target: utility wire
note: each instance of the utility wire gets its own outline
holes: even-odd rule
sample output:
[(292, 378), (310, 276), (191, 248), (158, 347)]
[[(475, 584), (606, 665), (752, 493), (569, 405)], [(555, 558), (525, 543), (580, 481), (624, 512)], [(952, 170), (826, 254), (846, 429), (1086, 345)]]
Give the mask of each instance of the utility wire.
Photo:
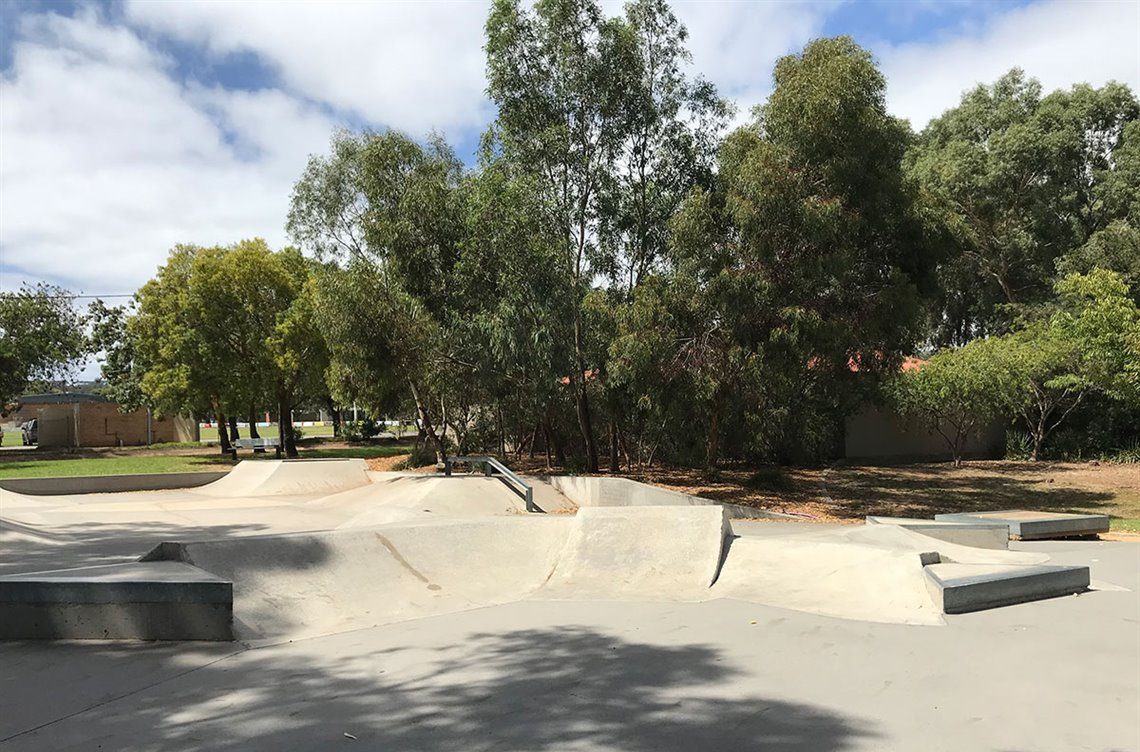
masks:
[[(116, 294), (62, 294), (47, 296), (50, 299), (97, 299), (120, 298), (132, 298), (136, 295), (133, 293), (118, 293)], [(27, 293), (15, 292), (0, 292), (0, 298), (11, 298), (24, 297)]]

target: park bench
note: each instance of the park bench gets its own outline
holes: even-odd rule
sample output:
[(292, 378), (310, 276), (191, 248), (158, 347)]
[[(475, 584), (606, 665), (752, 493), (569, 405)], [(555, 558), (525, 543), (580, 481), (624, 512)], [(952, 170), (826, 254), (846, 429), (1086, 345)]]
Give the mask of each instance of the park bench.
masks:
[(282, 454), (280, 443), (278, 437), (269, 437), (265, 438), (242, 438), (231, 440), (231, 447), (229, 451), (233, 459), (237, 460), (237, 449), (250, 449), (254, 451), (263, 451), (269, 447), (274, 448), (277, 459), (280, 459)]

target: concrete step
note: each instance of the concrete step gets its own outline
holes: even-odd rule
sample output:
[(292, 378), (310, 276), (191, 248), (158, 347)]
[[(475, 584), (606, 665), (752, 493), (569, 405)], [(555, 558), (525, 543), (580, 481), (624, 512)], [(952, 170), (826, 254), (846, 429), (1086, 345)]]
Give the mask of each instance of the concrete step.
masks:
[(186, 563), (170, 561), (155, 561), (90, 567), (0, 576), (0, 639), (131, 639), (154, 640), (232, 640), (233, 584)]
[(1033, 566), (940, 563), (926, 566), (924, 570), (928, 589), (938, 608), (948, 614), (964, 613), (1073, 594), (1087, 590), (1090, 580), (1089, 568), (1078, 566), (1037, 565)]
[(1003, 510), (1001, 511), (945, 514), (934, 515), (936, 521), (960, 523), (995, 523), (1008, 525), (1010, 538), (1016, 540), (1037, 540), (1055, 538), (1090, 536), (1109, 531), (1109, 520), (1108, 515), (1057, 513), (1022, 510)]
[(1008, 549), (1009, 527), (1006, 523), (980, 522), (956, 522), (925, 519), (875, 516), (866, 516), (865, 523), (871, 525), (894, 525), (940, 540), (954, 544), (986, 549), (1003, 550)]

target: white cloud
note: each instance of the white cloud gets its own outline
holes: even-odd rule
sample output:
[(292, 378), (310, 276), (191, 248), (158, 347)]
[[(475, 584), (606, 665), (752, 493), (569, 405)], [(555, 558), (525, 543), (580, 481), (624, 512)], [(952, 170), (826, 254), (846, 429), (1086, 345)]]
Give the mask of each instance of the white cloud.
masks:
[[(483, 28), (486, 2), (358, 2), (335, 3), (169, 2), (128, 3), (125, 22), (114, 24), (91, 8), (70, 19), (48, 13), (25, 13), (13, 49), (13, 63), (0, 82), (0, 263), (26, 273), (28, 279), (47, 278), (93, 292), (130, 292), (149, 276), (174, 242), (218, 243), (259, 234), (280, 246), (290, 190), (309, 153), (324, 152), (336, 119), (328, 107), (359, 122), (398, 127), (418, 136), (436, 127), (454, 139), (478, 133), (493, 115), (484, 93)], [(999, 11), (982, 22), (925, 42), (894, 45), (869, 42), (888, 78), (890, 108), (920, 127), (978, 81), (991, 82), (1015, 64), (1041, 79), (1047, 89), (1117, 78), (1140, 90), (1140, 4), (1052, 1)], [(739, 104), (741, 119), (770, 92), (773, 61), (822, 33), (832, 3), (737, 2), (732, 0), (676, 0), (674, 10), (689, 29), (694, 71), (707, 76)], [(278, 75), (281, 88), (247, 92), (181, 83), (165, 52), (167, 36), (198, 46), (217, 61), (233, 53), (250, 52)], [(607, 0), (606, 12), (620, 12), (620, 0)], [(19, 285), (9, 272), (0, 287)]]
[[(26, 16), (14, 52), (14, 61), (0, 85), (0, 263), (25, 272), (28, 279), (47, 278), (95, 293), (130, 292), (151, 276), (175, 242), (221, 243), (261, 234), (276, 246), (286, 242), (283, 228), (291, 184), (301, 172), (308, 154), (325, 150), (334, 123), (310, 106), (277, 91), (237, 92), (180, 85), (169, 74), (169, 61), (127, 28), (109, 26), (92, 10), (70, 19), (51, 14)], [(0, 285), (13, 288), (21, 282), (8, 272)]]
[(992, 18), (980, 28), (972, 28), (932, 42), (905, 44), (876, 50), (888, 82), (888, 99), (891, 112), (910, 119), (914, 128), (921, 128), (931, 119), (957, 104), (962, 93), (980, 83), (991, 83), (1015, 65), (1041, 81), (1046, 92), (1084, 81), (1098, 86), (1114, 79), (1128, 84), (1135, 91), (1140, 91), (1140, 3), (1109, 0), (1056, 0), (1013, 9)]
[(740, 2), (736, 0), (680, 0), (673, 4), (675, 14), (686, 26), (690, 35), (689, 46), (692, 53), (694, 70), (715, 83), (723, 94), (736, 100), (743, 111), (763, 101), (771, 91), (773, 66), (777, 58), (799, 49), (811, 39), (819, 35), (827, 15), (839, 2), (790, 3), (786, 2)]
[(487, 11), (486, 3), (457, 0), (433, 2), (346, 2), (338, 0), (268, 4), (250, 1), (204, 2), (197, 0), (168, 0), (161, 2), (131, 0), (126, 7), (128, 17), (135, 23), (185, 41), (201, 44), (216, 55), (250, 51), (279, 74), (288, 89), (377, 123), (418, 134), (434, 129), (448, 133), (484, 125), (491, 109), (484, 94), (483, 26)]

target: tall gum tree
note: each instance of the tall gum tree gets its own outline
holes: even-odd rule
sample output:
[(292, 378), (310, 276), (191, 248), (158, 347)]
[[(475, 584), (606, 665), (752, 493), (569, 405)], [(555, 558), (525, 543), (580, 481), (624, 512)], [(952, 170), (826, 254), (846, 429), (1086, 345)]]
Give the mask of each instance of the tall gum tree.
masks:
[(919, 184), (931, 215), (950, 237), (952, 253), (939, 270), (942, 283), (937, 341), (960, 344), (974, 337), (999, 331), (1010, 323), (1006, 311), (1042, 302), (1051, 296), (1057, 260), (1109, 226), (1113, 220), (1135, 216), (1140, 200), (1140, 125), (1140, 104), (1127, 86), (1111, 82), (1098, 89), (1084, 84), (1044, 95), (1038, 82), (1015, 68), (991, 85), (981, 85), (964, 95), (959, 105), (929, 123), (906, 156), (908, 174)]
[(294, 189), (288, 227), (294, 238), (331, 265), (319, 274), (313, 313), (326, 335), (331, 356), (330, 383), (338, 399), (365, 402), (374, 412), (393, 404), (401, 390), (413, 399), (424, 438), (432, 444), (441, 462), (445, 454), (444, 433), (448, 420), (446, 401), (472, 367), (459, 356), (457, 314), (462, 308), (456, 270), (462, 250), (466, 219), (459, 187), (465, 170), (448, 145), (436, 136), (423, 145), (401, 133), (336, 134), (329, 155), (313, 157)]
[[(540, 0), (528, 11), (516, 0), (495, 0), (486, 25), (488, 94), (499, 109), (493, 128), (504, 157), (530, 172), (538, 183), (550, 226), (557, 229), (563, 272), (581, 300), (589, 293), (596, 275), (607, 271), (607, 261), (598, 243), (601, 197), (614, 178), (614, 160), (627, 135), (629, 95), (637, 89), (637, 48), (635, 36), (621, 19), (606, 19), (594, 0)], [(571, 324), (573, 359), (567, 376), (574, 391), (578, 426), (585, 449), (587, 470), (598, 470), (598, 454), (587, 389), (587, 335), (581, 306), (575, 307)]]
[(685, 305), (675, 320), (683, 325), (674, 370), (696, 377), (711, 412), (707, 421), (706, 464), (716, 465), (723, 420), (731, 403), (765, 418), (755, 424), (786, 422), (782, 434), (791, 435), (805, 426), (806, 406), (817, 400), (830, 416), (820, 426), (842, 415), (843, 406), (836, 396), (853, 362), (865, 373), (892, 368), (919, 336), (921, 290), (929, 284), (932, 261), (926, 236), (914, 212), (914, 196), (902, 173), (901, 160), (910, 136), (907, 124), (887, 115), (884, 98), (885, 82), (869, 54), (847, 37), (813, 41), (799, 54), (780, 58), (774, 73), (775, 89), (753, 125), (732, 133), (721, 148), (715, 190), (695, 190), (674, 220), (675, 285), (692, 292), (675, 297)]

